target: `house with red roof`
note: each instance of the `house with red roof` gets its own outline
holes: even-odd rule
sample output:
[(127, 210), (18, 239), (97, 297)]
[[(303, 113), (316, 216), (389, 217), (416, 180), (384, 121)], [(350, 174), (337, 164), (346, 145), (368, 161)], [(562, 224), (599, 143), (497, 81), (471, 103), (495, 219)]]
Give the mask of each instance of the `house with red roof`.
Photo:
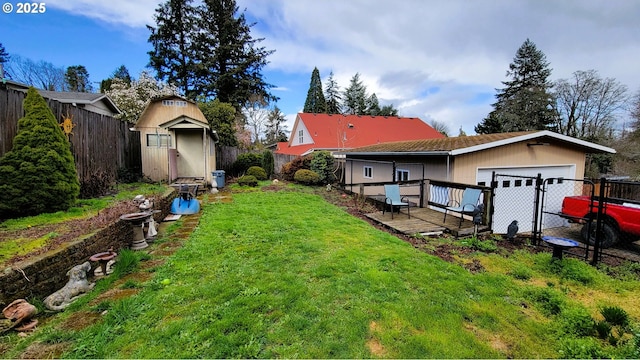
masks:
[(354, 115), (299, 113), (296, 118), (289, 141), (278, 143), (275, 153), (280, 155), (301, 156), (317, 151), (325, 150), (330, 152), (341, 151), (388, 142), (443, 138), (444, 136), (421, 119), (412, 117)]

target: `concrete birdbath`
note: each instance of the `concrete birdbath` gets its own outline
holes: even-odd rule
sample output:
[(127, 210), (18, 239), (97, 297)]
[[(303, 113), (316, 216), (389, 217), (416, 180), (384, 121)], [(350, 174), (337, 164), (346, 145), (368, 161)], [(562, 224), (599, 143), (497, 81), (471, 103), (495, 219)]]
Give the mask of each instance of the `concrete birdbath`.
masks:
[(95, 254), (89, 258), (90, 261), (99, 263), (102, 273), (103, 277), (107, 275), (107, 266), (109, 262), (117, 256), (116, 252), (110, 250), (110, 251), (103, 252)]
[(134, 238), (131, 245), (131, 250), (139, 250), (148, 247), (148, 244), (145, 239), (144, 224), (149, 221), (149, 218), (153, 216), (153, 213), (147, 212), (139, 212), (137, 213), (131, 213), (122, 215), (120, 219), (130, 224), (134, 229)]

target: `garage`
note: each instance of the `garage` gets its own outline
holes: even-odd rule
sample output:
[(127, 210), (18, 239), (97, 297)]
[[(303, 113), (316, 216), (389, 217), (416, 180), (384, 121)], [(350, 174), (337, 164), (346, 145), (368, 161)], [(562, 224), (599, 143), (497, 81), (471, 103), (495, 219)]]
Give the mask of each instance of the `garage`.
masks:
[[(493, 232), (501, 234), (506, 233), (508, 225), (514, 220), (518, 221), (520, 233), (532, 231), (535, 212), (535, 179), (539, 173), (544, 181), (546, 193), (553, 193), (554, 197), (545, 197), (544, 206), (540, 215), (544, 228), (564, 226), (564, 220), (544, 215), (548, 213), (558, 213), (565, 195), (574, 195), (576, 181), (564, 181), (564, 179), (583, 179), (585, 175), (585, 162), (588, 153), (615, 154), (614, 149), (568, 136), (545, 130), (452, 137), (377, 144), (345, 152), (346, 159), (362, 168), (352, 168), (353, 173), (362, 173), (364, 167), (369, 167), (372, 174), (383, 174), (391, 162), (394, 168), (402, 168), (402, 164), (417, 163), (425, 165), (423, 175), (426, 180), (436, 180), (440, 182), (439, 186), (447, 187), (446, 183), (451, 183), (451, 188), (464, 189), (465, 184), (472, 185), (491, 186), (493, 172), (497, 175), (491, 223)], [(388, 181), (372, 177), (369, 182)]]
[[(494, 209), (492, 229), (495, 233), (506, 233), (508, 225), (514, 220), (518, 221), (520, 232), (529, 232), (533, 230), (533, 221), (535, 194), (535, 179), (540, 173), (543, 179), (555, 178), (546, 182), (547, 187), (553, 187), (553, 193), (562, 195), (550, 197), (545, 204), (545, 212), (558, 212), (562, 206), (562, 197), (573, 195), (574, 188), (571, 183), (563, 181), (563, 179), (575, 179), (576, 164), (560, 165), (518, 167), (486, 168), (477, 170), (477, 183), (481, 185), (491, 185), (492, 173), (496, 173), (496, 187), (494, 193)], [(545, 224), (545, 228), (564, 226), (564, 222), (555, 217), (549, 217)]]

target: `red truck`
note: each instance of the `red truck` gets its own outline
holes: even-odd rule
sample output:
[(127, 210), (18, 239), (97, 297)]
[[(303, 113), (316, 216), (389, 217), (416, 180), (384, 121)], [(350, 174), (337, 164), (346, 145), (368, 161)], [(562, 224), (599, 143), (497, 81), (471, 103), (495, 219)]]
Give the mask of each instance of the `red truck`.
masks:
[[(637, 239), (640, 235), (640, 204), (633, 202), (626, 202), (622, 200), (604, 202), (603, 214), (602, 233), (602, 238), (601, 247), (607, 248), (615, 244), (623, 238), (627, 239)], [(583, 238), (591, 245), (595, 243), (596, 221), (599, 203), (596, 199), (592, 202), (590, 196), (572, 196), (564, 198), (560, 215), (571, 222), (584, 223), (581, 233)]]

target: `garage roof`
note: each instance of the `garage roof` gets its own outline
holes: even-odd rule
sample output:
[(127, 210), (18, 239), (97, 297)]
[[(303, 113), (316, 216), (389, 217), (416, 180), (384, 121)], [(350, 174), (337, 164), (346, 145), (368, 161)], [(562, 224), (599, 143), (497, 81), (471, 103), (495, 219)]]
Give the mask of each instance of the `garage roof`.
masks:
[(527, 142), (533, 145), (545, 145), (545, 140), (557, 140), (583, 149), (589, 153), (616, 153), (615, 149), (549, 131), (531, 131), (489, 134), (431, 139), (383, 143), (357, 148), (343, 153), (349, 155), (397, 154), (398, 153), (420, 155), (459, 155), (493, 148), (519, 142)]

